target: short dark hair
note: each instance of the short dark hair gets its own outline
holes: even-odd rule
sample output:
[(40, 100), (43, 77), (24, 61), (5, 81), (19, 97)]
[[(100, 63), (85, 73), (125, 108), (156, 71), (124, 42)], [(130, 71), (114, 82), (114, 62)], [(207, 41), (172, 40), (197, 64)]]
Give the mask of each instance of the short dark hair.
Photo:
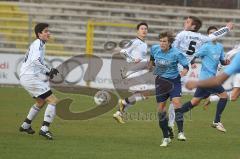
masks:
[(170, 44), (171, 43), (172, 44), (175, 39), (175, 37), (173, 33), (174, 32), (166, 31), (159, 34), (159, 39), (161, 39), (165, 37), (167, 37)]
[(195, 27), (193, 31), (198, 32), (196, 31), (200, 31), (199, 30), (202, 26), (202, 22), (198, 17), (192, 16), (187, 17), (190, 19), (192, 19), (192, 25), (195, 25)]
[(138, 31), (140, 27), (140, 26), (144, 25), (145, 26), (148, 28), (148, 24), (144, 22), (142, 22), (138, 24), (136, 28)]
[(41, 33), (45, 28), (49, 27), (49, 24), (45, 23), (40, 23), (36, 24), (34, 31), (35, 29), (35, 34), (37, 38), (39, 38), (38, 33)]
[(208, 35), (209, 33), (209, 31), (213, 29), (218, 30), (216, 26), (210, 26), (209, 28), (208, 26), (207, 33)]

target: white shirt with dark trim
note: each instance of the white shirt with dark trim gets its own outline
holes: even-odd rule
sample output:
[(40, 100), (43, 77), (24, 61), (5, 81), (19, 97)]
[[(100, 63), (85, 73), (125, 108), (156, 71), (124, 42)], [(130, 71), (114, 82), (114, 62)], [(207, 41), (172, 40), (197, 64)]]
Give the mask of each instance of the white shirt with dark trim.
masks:
[(20, 70), (20, 77), (23, 75), (32, 75), (45, 74), (45, 73), (50, 71), (50, 69), (44, 64), (45, 50), (45, 42), (39, 39), (35, 39), (37, 40), (33, 41), (25, 55), (25, 57)]
[[(125, 52), (133, 58), (133, 59), (138, 60), (138, 59), (142, 60), (148, 58), (146, 57), (147, 55), (147, 44), (142, 40), (138, 38), (136, 38), (132, 40), (125, 46), (126, 47), (119, 52)], [(132, 59), (128, 58), (126, 58), (127, 62), (132, 62)]]
[(173, 43), (173, 47), (179, 48), (181, 52), (187, 57), (188, 61), (191, 61), (195, 52), (197, 52), (201, 46), (205, 43), (209, 41), (212, 41), (221, 37), (228, 33), (230, 31), (228, 27), (223, 27), (221, 28), (215, 32), (209, 35), (204, 35), (200, 33), (191, 31), (185, 31), (185, 30), (178, 33)]

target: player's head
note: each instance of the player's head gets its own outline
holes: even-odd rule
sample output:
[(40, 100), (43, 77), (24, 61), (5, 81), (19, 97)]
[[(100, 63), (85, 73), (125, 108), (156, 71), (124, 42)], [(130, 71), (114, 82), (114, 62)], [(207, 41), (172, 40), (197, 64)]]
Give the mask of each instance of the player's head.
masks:
[(193, 16), (188, 16), (190, 17), (187, 17), (184, 23), (184, 30), (198, 32), (202, 25), (202, 21), (197, 17)]
[(50, 33), (48, 29), (49, 25), (50, 24), (44, 23), (38, 23), (35, 27), (34, 31), (35, 29), (35, 34), (38, 39), (40, 39), (44, 41), (48, 41), (50, 37)]
[(136, 28), (137, 30), (137, 36), (142, 39), (144, 39), (146, 36), (148, 32), (148, 24), (144, 22), (142, 22), (138, 24)]
[(208, 35), (213, 33), (214, 32), (218, 30), (216, 26), (210, 26), (209, 28), (208, 26), (207, 33)]
[(174, 40), (174, 34), (171, 32), (163, 32), (159, 34), (160, 46), (163, 51), (166, 51), (170, 49), (172, 44)]

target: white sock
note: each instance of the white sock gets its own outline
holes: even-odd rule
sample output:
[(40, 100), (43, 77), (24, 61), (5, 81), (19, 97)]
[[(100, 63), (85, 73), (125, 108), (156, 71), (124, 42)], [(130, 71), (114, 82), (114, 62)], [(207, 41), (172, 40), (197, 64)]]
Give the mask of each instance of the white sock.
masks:
[(216, 102), (220, 100), (219, 96), (215, 95), (211, 95), (209, 98), (210, 102)]
[(227, 92), (228, 95), (228, 98), (231, 102), (232, 96), (232, 95), (231, 91)]
[(168, 126), (173, 127), (174, 127), (175, 118), (175, 114), (174, 105), (171, 103), (170, 103), (168, 111), (169, 115), (169, 117)]
[(56, 114), (56, 106), (54, 105), (48, 104), (48, 105), (45, 111), (44, 117), (44, 121), (49, 122), (47, 123), (52, 123), (54, 118)]
[(35, 105), (33, 105), (30, 110), (28, 114), (27, 118), (32, 121), (37, 115), (39, 113), (40, 109)]
[[(51, 123), (52, 123), (54, 118), (56, 114), (56, 106), (54, 105), (48, 104), (48, 105), (45, 111), (44, 118), (44, 122), (46, 122), (50, 124)], [(48, 131), (49, 127), (47, 125), (43, 125), (41, 128), (41, 130), (45, 132)]]
[(127, 105), (127, 102), (124, 100), (126, 99), (122, 100), (122, 104)]
[[(36, 105), (33, 105), (30, 109), (28, 115), (27, 114), (27, 119), (31, 120), (31, 121), (36, 117), (40, 110)], [(32, 125), (26, 122), (23, 122), (22, 126), (21, 124), (22, 128), (27, 129)]]
[(22, 128), (27, 129), (32, 125), (25, 122), (23, 122), (23, 124), (21, 126)]
[(41, 130), (45, 132), (49, 131), (49, 127), (47, 126), (43, 126), (42, 125)]

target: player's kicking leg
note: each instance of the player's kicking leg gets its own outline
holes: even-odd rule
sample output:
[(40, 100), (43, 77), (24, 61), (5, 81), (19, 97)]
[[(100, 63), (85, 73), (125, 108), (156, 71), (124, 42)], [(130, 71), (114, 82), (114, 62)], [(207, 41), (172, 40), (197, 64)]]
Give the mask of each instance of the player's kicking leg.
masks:
[(124, 112), (126, 112), (129, 107), (133, 106), (136, 102), (144, 100), (147, 98), (144, 94), (138, 93), (137, 93), (133, 94), (133, 95), (129, 97), (124, 99), (120, 99), (118, 105), (119, 103), (119, 110), (115, 113), (113, 114), (113, 118), (120, 123), (122, 123), (122, 124), (126, 122), (124, 121), (123, 116)]

